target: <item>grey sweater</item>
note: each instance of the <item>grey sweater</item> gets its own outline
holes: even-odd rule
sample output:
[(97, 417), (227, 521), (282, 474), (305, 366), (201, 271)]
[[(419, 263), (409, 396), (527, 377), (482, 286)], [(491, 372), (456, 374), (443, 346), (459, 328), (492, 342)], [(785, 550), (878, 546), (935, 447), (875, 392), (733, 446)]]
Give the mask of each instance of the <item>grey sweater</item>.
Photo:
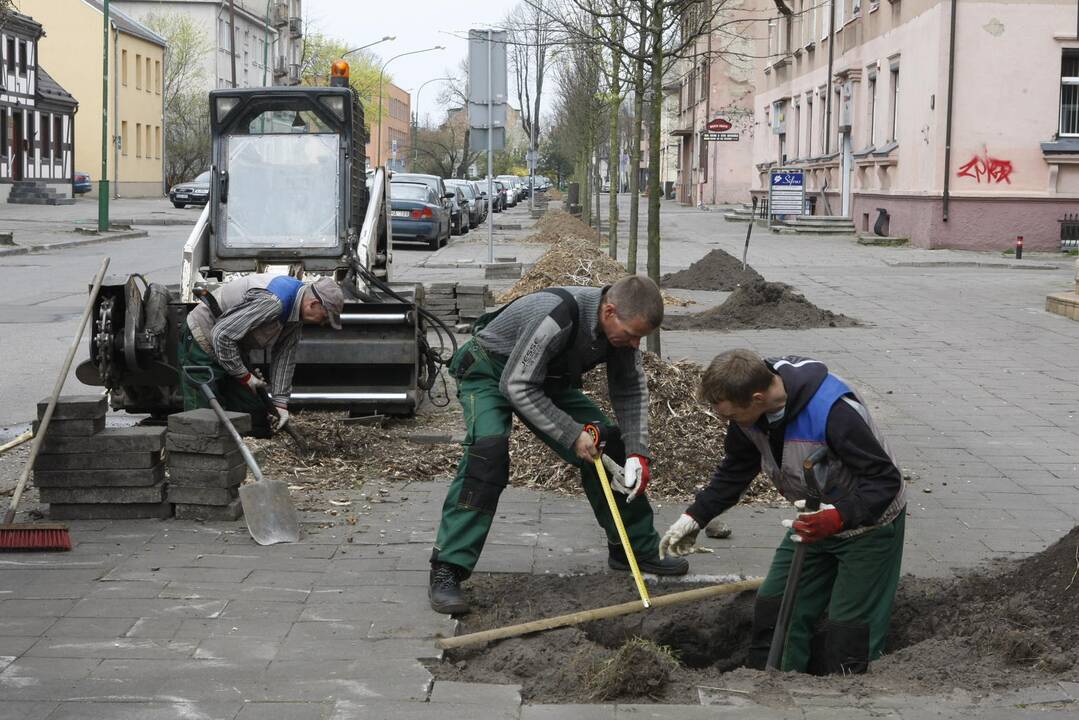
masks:
[[(569, 449), (583, 430), (583, 426), (554, 404), (544, 391), (549, 362), (574, 342), (571, 325), (562, 326), (549, 314), (561, 303), (561, 298), (550, 292), (536, 292), (515, 301), (478, 333), (475, 339), (486, 352), (508, 358), (500, 382), (500, 390), (522, 417), (535, 427)], [(567, 287), (577, 300), (579, 332), (588, 334), (590, 342), (580, 363), (584, 371), (606, 362), (609, 395), (619, 424), (627, 453), (648, 456), (648, 389), (640, 352), (633, 347), (617, 348), (611, 346), (599, 327), (598, 320), (602, 290), (598, 288)]]

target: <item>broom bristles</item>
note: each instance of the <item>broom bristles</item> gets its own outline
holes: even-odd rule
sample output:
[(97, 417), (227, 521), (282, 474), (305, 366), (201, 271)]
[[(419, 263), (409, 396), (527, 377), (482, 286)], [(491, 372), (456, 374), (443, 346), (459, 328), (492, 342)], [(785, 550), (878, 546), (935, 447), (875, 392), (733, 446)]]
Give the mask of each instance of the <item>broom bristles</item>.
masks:
[(0, 552), (31, 551), (71, 551), (72, 545), (69, 530), (65, 525), (57, 523), (50, 523), (37, 525), (29, 523), (21, 524), (0, 525)]

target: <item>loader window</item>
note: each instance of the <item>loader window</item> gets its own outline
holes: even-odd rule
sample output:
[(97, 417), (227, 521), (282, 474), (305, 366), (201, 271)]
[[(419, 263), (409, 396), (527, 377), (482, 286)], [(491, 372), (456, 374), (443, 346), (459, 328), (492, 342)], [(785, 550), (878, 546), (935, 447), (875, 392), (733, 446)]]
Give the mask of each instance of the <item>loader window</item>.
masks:
[(265, 111), (257, 115), (248, 123), (247, 134), (308, 134), (335, 133), (336, 131), (314, 112), (307, 110), (290, 110), (279, 109)]
[(336, 134), (265, 134), (261, 135), (231, 135), (227, 139), (228, 202), (220, 207), (228, 215), (223, 245), (228, 248), (333, 248), (339, 244), (339, 219), (341, 203), (340, 180), (339, 139)]

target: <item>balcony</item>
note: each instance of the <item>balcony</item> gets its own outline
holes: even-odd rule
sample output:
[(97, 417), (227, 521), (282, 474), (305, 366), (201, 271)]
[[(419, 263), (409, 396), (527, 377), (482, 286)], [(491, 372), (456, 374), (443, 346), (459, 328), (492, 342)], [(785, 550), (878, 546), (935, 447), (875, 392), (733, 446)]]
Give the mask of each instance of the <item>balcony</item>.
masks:
[(277, 81), (288, 75), (289, 69), (285, 56), (277, 56), (275, 60), (273, 70), (274, 80)]
[(300, 82), (300, 65), (296, 63), (288, 64), (288, 85), (298, 85)]
[(289, 25), (289, 10), (287, 2), (276, 2), (273, 8), (273, 17), (272, 19), (274, 27), (280, 28)]
[(288, 22), (290, 38), (297, 39), (302, 37), (303, 31), (302, 19), (299, 17), (290, 17)]

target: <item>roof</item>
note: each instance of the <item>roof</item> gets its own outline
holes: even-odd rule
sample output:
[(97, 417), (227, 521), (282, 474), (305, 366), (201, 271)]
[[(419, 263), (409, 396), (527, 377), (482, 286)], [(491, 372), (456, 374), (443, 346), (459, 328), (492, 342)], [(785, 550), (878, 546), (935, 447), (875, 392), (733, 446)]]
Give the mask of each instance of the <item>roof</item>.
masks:
[(3, 25), (5, 29), (35, 39), (40, 37), (43, 33), (42, 25), (27, 15), (21, 13), (13, 9), (8, 9), (3, 16)]
[[(167, 49), (167, 41), (149, 28), (110, 4), (110, 19), (120, 32), (139, 37)], [(103, 4), (98, 0), (82, 0), (87, 4), (103, 14)]]
[(78, 104), (77, 100), (61, 86), (47, 73), (40, 63), (37, 67), (36, 96), (36, 105), (41, 106), (55, 105), (65, 109), (72, 110), (76, 108)]

